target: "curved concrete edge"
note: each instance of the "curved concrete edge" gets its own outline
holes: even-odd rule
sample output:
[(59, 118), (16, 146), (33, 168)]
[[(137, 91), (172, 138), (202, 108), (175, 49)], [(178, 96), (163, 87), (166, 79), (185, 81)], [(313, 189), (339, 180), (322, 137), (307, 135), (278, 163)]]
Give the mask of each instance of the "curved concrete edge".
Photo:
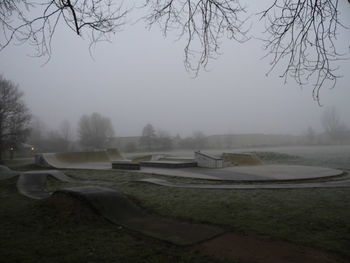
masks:
[(98, 214), (103, 216), (107, 219), (112, 222), (123, 220), (124, 218), (135, 217), (141, 217), (145, 216), (145, 212), (137, 206), (123, 194), (115, 190), (109, 188), (98, 186), (81, 186), (77, 187), (64, 188), (53, 192), (53, 195), (61, 193), (66, 194), (90, 204)]
[(18, 179), (17, 184), (17, 189), (21, 194), (30, 198), (37, 199), (41, 199), (49, 197), (53, 193), (46, 190), (47, 177), (51, 177), (59, 181), (64, 182), (79, 184), (84, 184), (84, 185), (88, 184), (93, 185), (115, 185), (119, 183), (106, 182), (102, 181), (94, 181), (73, 179), (62, 172), (58, 170), (45, 170), (41, 171), (30, 171), (21, 173)]
[(3, 172), (9, 172), (14, 171), (12, 170), (6, 166), (4, 165), (0, 165), (0, 173)]
[(227, 231), (219, 227), (202, 224), (189, 223), (154, 215), (150, 215), (143, 209), (135, 204), (127, 197), (123, 194), (113, 189), (97, 186), (85, 186), (66, 188), (54, 192), (50, 192), (46, 190), (47, 177), (51, 176), (60, 181), (78, 183), (86, 183), (90, 181), (81, 181), (75, 180), (58, 171), (34, 171), (21, 174), (18, 179), (17, 184), (18, 191), (23, 195), (35, 199), (44, 199), (56, 194), (63, 193), (85, 202), (98, 214), (111, 222), (139, 232), (149, 236), (179, 245), (192, 245), (214, 237)]
[(17, 176), (21, 175), (20, 174), (20, 172), (16, 171), (15, 171), (11, 169), (6, 166), (2, 165), (0, 165), (0, 180), (4, 180)]
[(63, 193), (78, 199), (88, 204), (95, 212), (111, 222), (139, 232), (149, 236), (179, 245), (190, 245), (201, 242), (222, 234), (227, 231), (219, 227), (202, 224), (189, 223), (176, 220), (155, 215), (151, 215), (133, 202), (125, 195), (117, 191), (105, 187), (87, 186), (82, 187), (66, 188), (53, 193), (53, 195)]
[(136, 172), (154, 175), (166, 176), (175, 177), (179, 177), (196, 179), (211, 180), (221, 180), (216, 177), (199, 173), (196, 173), (184, 170), (178, 169), (171, 169), (159, 168), (145, 167), (140, 170), (136, 171)]
[(322, 182), (298, 183), (285, 183), (263, 184), (194, 184), (178, 183), (170, 182), (165, 180), (154, 178), (149, 178), (145, 179), (139, 180), (135, 182), (148, 183), (161, 186), (181, 188), (206, 189), (238, 190), (240, 189), (244, 190), (253, 189), (291, 189), (312, 188), (345, 188), (350, 187), (350, 179), (339, 181)]
[(240, 166), (228, 167), (220, 169), (196, 168), (170, 169), (148, 168), (144, 168), (138, 172), (154, 175), (160, 175), (174, 177), (179, 177), (208, 180), (217, 181), (230, 181), (245, 182), (249, 183), (254, 182), (288, 182), (321, 179), (326, 179), (340, 176), (344, 174), (343, 170), (315, 166), (293, 165), (280, 165), (277, 164), (273, 165), (247, 166)]
[(17, 184), (17, 188), (19, 192), (23, 195), (33, 199), (41, 199), (49, 197), (53, 193), (46, 190), (47, 177), (50, 176), (60, 181), (65, 182), (70, 182), (75, 183), (77, 181), (65, 175), (63, 172), (55, 170), (49, 170), (47, 171), (33, 171), (21, 173), (18, 179)]
[(36, 155), (36, 164), (45, 167), (49, 167), (58, 169), (73, 168), (82, 164), (87, 163), (109, 163), (110, 160), (106, 151), (100, 151), (98, 152), (83, 152), (61, 153), (44, 153)]
[(40, 166), (49, 168), (62, 169), (70, 168), (75, 169), (93, 168), (95, 166), (97, 167), (103, 164), (103, 168), (111, 168), (110, 162), (124, 159), (117, 149), (108, 149), (104, 151), (88, 152), (71, 152), (49, 153), (43, 153), (35, 155), (35, 163)]

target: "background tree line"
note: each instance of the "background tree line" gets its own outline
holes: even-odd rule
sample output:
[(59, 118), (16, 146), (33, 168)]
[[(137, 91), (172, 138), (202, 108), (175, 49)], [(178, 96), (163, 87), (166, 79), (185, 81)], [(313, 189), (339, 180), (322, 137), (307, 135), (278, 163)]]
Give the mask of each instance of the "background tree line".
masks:
[(147, 124), (143, 129), (140, 136), (130, 140), (125, 144), (121, 145), (115, 137), (113, 125), (110, 119), (98, 113), (81, 116), (77, 127), (77, 137), (75, 134), (70, 123), (65, 119), (57, 129), (48, 129), (44, 123), (37, 118), (33, 118), (23, 100), (23, 94), (14, 83), (0, 76), (0, 160), (4, 159), (2, 154), (9, 151), (11, 158), (13, 153), (21, 148), (29, 147), (41, 152), (57, 152), (87, 150), (99, 150), (111, 147), (118, 147), (127, 152), (146, 151), (167, 151), (175, 149), (187, 149), (196, 150), (212, 148), (228, 148), (237, 147), (297, 144), (337, 144), (350, 143), (350, 129), (341, 119), (340, 115), (335, 107), (326, 108), (320, 120), (323, 128), (323, 132), (317, 132), (310, 126), (303, 136), (286, 136), (254, 134), (239, 135), (234, 134), (206, 136), (202, 131), (196, 131), (190, 136), (182, 138), (178, 135), (172, 137), (169, 132), (162, 130), (156, 131), (152, 124)]

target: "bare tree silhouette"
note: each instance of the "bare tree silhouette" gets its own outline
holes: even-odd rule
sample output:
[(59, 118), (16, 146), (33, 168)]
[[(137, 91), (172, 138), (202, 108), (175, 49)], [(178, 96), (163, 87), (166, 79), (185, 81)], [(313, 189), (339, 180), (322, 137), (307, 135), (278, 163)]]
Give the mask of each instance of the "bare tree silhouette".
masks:
[(246, 11), (240, 4), (238, 0), (188, 0), (184, 1), (174, 0), (147, 0), (145, 6), (149, 8), (148, 14), (145, 18), (149, 25), (159, 24), (162, 28), (163, 33), (166, 35), (169, 30), (178, 30), (179, 34), (179, 38), (186, 38), (186, 44), (184, 49), (185, 57), (185, 65), (188, 70), (193, 70), (197, 73), (201, 68), (206, 66), (210, 58), (216, 58), (219, 54), (220, 40), (224, 37), (242, 42), (248, 39), (246, 35), (247, 31), (243, 29), (244, 20), (240, 16)]
[(319, 102), (320, 89), (328, 80), (333, 88), (337, 80), (340, 76), (336, 74), (337, 66), (334, 62), (345, 57), (338, 53), (335, 43), (337, 37), (338, 27), (344, 27), (339, 19), (339, 0), (275, 0), (271, 6), (261, 13), (261, 18), (265, 18), (267, 23), (266, 30), (268, 37), (265, 41), (265, 48), (272, 57), (272, 70), (284, 60), (286, 60), (287, 64), (282, 75), (286, 80), (288, 76), (292, 76), (296, 80), (298, 84), (303, 85), (312, 82), (314, 87), (313, 90), (313, 98)]
[(36, 48), (36, 56), (50, 56), (51, 52), (51, 45), (54, 34), (60, 21), (62, 21), (72, 30), (79, 35), (86, 33), (92, 43), (109, 39), (110, 34), (115, 32), (118, 28), (124, 24), (123, 19), (127, 12), (122, 10), (122, 6), (113, 4), (113, 0), (50, 0), (42, 1), (20, 0), (5, 0), (0, 3), (0, 25), (4, 39), (0, 43), (0, 51), (7, 47), (10, 43), (15, 42), (19, 43), (28, 42)]
[[(346, 58), (343, 54), (339, 54), (335, 42), (340, 28), (345, 28), (339, 18), (339, 0), (270, 0), (274, 2), (265, 10), (259, 13), (261, 19), (265, 20), (267, 36), (264, 40), (267, 56), (272, 56), (271, 71), (281, 64), (285, 67), (281, 75), (287, 82), (288, 76), (293, 78), (301, 85), (313, 83), (313, 98), (319, 102), (321, 88), (327, 86), (334, 87), (339, 76), (336, 72), (338, 68), (336, 61)], [(46, 0), (42, 1), (28, 0), (2, 0), (0, 4), (0, 26), (4, 37), (0, 42), (0, 51), (13, 42), (30, 42), (36, 49), (36, 55), (42, 56), (51, 54), (51, 43), (57, 26), (61, 21), (78, 35), (88, 35), (92, 44), (102, 40), (109, 40), (111, 34), (116, 32), (125, 22), (126, 14), (132, 10), (123, 8), (121, 3), (117, 0)], [(194, 71), (197, 75), (199, 70), (205, 68), (211, 58), (218, 58), (222, 39), (226, 38), (241, 42), (248, 40), (245, 22), (247, 20), (246, 9), (241, 5), (240, 0), (144, 0), (142, 7), (146, 13), (143, 18), (150, 27), (158, 23), (166, 36), (170, 30), (177, 31), (179, 39), (185, 39), (185, 67), (190, 71)]]

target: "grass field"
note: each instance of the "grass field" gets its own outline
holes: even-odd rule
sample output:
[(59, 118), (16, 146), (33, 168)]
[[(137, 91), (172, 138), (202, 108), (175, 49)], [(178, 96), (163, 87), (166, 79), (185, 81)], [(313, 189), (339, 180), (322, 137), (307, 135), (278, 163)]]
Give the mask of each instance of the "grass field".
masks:
[[(350, 259), (350, 189), (303, 189), (277, 190), (212, 190), (171, 188), (135, 182), (120, 184), (118, 183), (145, 178), (150, 175), (118, 171), (65, 170), (65, 173), (77, 179), (102, 180), (117, 183), (112, 187), (126, 194), (151, 213), (177, 218), (187, 221), (201, 222), (223, 226), (225, 229), (245, 235), (264, 236), (279, 240), (285, 240), (298, 245), (312, 247), (322, 250), (334, 252), (345, 260)], [(114, 225), (91, 213), (89, 209), (71, 204), (70, 208), (62, 211), (47, 200), (31, 200), (19, 195), (15, 187), (15, 179), (8, 174), (0, 179), (0, 225), (0, 262), (233, 262), (207, 256), (191, 248), (172, 245)], [(50, 180), (47, 189), (52, 190), (71, 185)], [(284, 160), (298, 162), (298, 157), (281, 155), (274, 158), (280, 163)], [(172, 180), (183, 182), (193, 182), (193, 179), (173, 178)], [(36, 166), (26, 165), (17, 168), (32, 169)], [(272, 158), (270, 154), (265, 154), (266, 158)]]
[(79, 262), (164, 262), (208, 262), (224, 262), (198, 253), (189, 249), (180, 247), (150, 238), (114, 225), (97, 216), (92, 215), (88, 208), (84, 209), (79, 208), (79, 212), (75, 212), (75, 205), (66, 211), (61, 211), (56, 207), (46, 200), (31, 200), (19, 195), (15, 187), (15, 178), (0, 180), (0, 202), (1, 206), (0, 221), (1, 225), (0, 232), (0, 262)]
[[(143, 207), (162, 215), (221, 225), (233, 230), (241, 232), (253, 232), (326, 249), (350, 257), (350, 203), (350, 189), (295, 189), (285, 190), (281, 189), (269, 190), (214, 190), (170, 188), (140, 183), (134, 183), (118, 185), (113, 187), (138, 200)], [(66, 171), (75, 178), (84, 178), (106, 180), (113, 182), (124, 182), (128, 179), (140, 179), (150, 176), (133, 173), (129, 178), (123, 171), (119, 176), (118, 171), (109, 172), (103, 171)], [(175, 178), (179, 181), (186, 181), (190, 179)]]

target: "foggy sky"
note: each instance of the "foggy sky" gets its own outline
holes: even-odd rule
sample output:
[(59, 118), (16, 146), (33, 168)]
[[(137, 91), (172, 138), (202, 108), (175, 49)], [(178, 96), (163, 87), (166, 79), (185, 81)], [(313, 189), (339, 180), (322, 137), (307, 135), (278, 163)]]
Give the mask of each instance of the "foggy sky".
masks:
[[(350, 127), (350, 60), (341, 62), (340, 74), (344, 75), (333, 90), (324, 87), (321, 92), (321, 108), (312, 98), (312, 85), (301, 89), (291, 78), (286, 85), (278, 76), (283, 70), (278, 69), (268, 76), (264, 75), (269, 69), (269, 59), (260, 60), (264, 54), (261, 42), (253, 39), (243, 44), (227, 40), (223, 43), (219, 59), (210, 61), (207, 71), (201, 71), (196, 79), (184, 69), (183, 41), (175, 42), (176, 36), (172, 35), (165, 39), (157, 27), (149, 32), (141, 21), (135, 25), (128, 25), (112, 39), (112, 43), (99, 43), (93, 51), (93, 59), (89, 53), (89, 42), (80, 38), (64, 27), (59, 27), (54, 38), (52, 58), (44, 65), (45, 60), (27, 56), (34, 52), (27, 44), (18, 46), (12, 45), (0, 53), (0, 74), (16, 83), (25, 94), (24, 98), (33, 115), (37, 116), (52, 128), (57, 128), (61, 122), (66, 119), (74, 126), (82, 115), (97, 112), (111, 119), (117, 136), (127, 136), (140, 135), (143, 127), (148, 123), (172, 134), (189, 135), (194, 131), (201, 130), (206, 134), (245, 133), (301, 134), (310, 126), (317, 130), (322, 130), (320, 118), (326, 106), (336, 106), (342, 121)], [(339, 37), (339, 46), (350, 55), (349, 50), (350, 36), (349, 31)], [(341, 12), (350, 15), (350, 5)], [(345, 24), (350, 25), (349, 15)]]

